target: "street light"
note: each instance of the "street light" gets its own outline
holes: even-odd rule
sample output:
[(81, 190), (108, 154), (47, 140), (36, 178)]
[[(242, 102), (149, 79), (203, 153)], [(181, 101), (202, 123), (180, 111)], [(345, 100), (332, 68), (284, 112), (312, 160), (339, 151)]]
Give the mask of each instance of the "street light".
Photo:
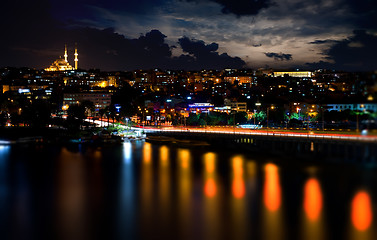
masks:
[(286, 129), (288, 129), (288, 123), (290, 119), (289, 114), (289, 112), (287, 112), (286, 115)]
[(313, 109), (310, 109), (310, 113), (308, 113), (308, 117), (307, 122), (308, 120), (307, 127), (308, 132), (310, 129), (310, 125), (309, 127), (310, 121), (310, 114), (313, 113)]
[(129, 127), (128, 122), (129, 122), (129, 118), (124, 119), (126, 120), (127, 132), (129, 131)]
[(267, 130), (269, 129), (269, 125), (268, 127), (269, 121), (269, 109), (273, 110), (275, 107), (273, 106), (269, 107), (267, 107)]
[(258, 110), (254, 109), (254, 118), (253, 116), (254, 120), (254, 128), (256, 124), (256, 111)]
[(324, 131), (325, 122), (324, 121), (324, 115), (325, 113), (323, 105), (321, 108), (322, 110), (322, 131)]
[[(356, 131), (359, 132), (359, 115), (362, 113), (356, 112), (357, 122), (357, 127)], [(360, 108), (364, 111), (365, 111), (363, 103), (362, 105), (361, 103)]]

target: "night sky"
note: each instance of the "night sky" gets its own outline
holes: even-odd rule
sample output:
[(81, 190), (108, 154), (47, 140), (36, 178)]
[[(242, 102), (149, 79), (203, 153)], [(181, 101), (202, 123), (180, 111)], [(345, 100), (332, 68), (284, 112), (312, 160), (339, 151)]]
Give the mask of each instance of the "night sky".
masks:
[(104, 70), (126, 70), (160, 68), (165, 69), (182, 69), (189, 70), (235, 68), (290, 68), (311, 69), (324, 68), (351, 71), (362, 71), (377, 70), (377, 1), (373, 0), (211, 0), (91, 0), (46, 1), (4, 0), (0, 17), (1, 34), (0, 38), (0, 67), (6, 66), (44, 68), (64, 53), (64, 43), (69, 47), (69, 62), (73, 64), (74, 43), (77, 42), (79, 53), (79, 66), (84, 69), (97, 68)]

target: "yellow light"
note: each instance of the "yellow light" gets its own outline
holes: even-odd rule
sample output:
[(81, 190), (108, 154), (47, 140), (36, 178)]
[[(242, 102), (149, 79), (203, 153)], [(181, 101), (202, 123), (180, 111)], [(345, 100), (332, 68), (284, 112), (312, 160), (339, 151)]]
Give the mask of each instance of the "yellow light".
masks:
[(206, 178), (204, 188), (204, 192), (206, 196), (206, 197), (211, 198), (215, 196), (216, 196), (217, 191), (217, 187), (215, 178), (216, 158), (216, 154), (209, 152), (204, 155), (205, 175)]
[(106, 81), (104, 81), (100, 83), (100, 87), (105, 88), (106, 86)]
[(189, 150), (185, 149), (179, 149), (179, 153), (178, 153), (181, 160), (181, 167), (184, 169), (188, 169), (190, 164), (190, 154)]
[(143, 162), (145, 163), (149, 163), (151, 162), (152, 154), (152, 147), (150, 143), (145, 143), (143, 149)]
[(169, 154), (169, 150), (167, 146), (164, 145), (160, 147), (160, 158), (161, 162), (163, 165), (167, 165), (168, 164)]
[(68, 110), (69, 106), (67, 103), (66, 105), (63, 105), (62, 107), (63, 112), (64, 111)]
[(213, 173), (215, 170), (215, 162), (216, 156), (215, 154), (210, 152), (210, 153), (205, 154), (204, 158), (205, 160), (205, 166), (207, 173)]

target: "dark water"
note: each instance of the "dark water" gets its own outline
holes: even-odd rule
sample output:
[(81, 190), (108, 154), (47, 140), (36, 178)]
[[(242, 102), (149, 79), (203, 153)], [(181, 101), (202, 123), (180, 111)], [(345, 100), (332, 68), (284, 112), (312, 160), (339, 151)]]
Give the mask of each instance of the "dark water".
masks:
[(29, 147), (25, 146), (0, 146), (0, 239), (268, 239), (377, 239), (376, 221), (377, 183), (377, 171), (366, 167), (337, 165), (319, 166), (280, 161), (218, 150), (182, 148), (138, 142), (126, 142), (122, 145), (98, 148), (79, 146), (64, 147), (52, 146)]

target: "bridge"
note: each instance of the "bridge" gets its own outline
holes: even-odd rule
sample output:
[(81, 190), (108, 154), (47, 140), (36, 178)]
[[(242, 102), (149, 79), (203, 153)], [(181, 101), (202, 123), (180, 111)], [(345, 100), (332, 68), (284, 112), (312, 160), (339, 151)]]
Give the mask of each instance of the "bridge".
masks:
[(298, 158), (310, 158), (317, 161), (330, 160), (353, 163), (356, 162), (377, 164), (377, 136), (370, 135), (330, 133), (316, 133), (312, 131), (304, 132), (281, 131), (269, 130), (253, 130), (234, 128), (223, 128), (219, 127), (215, 128), (202, 128), (164, 127), (162, 128), (144, 128), (147, 135), (169, 136), (181, 139), (205, 140), (215, 146), (225, 146), (262, 153), (269, 153), (280, 156), (288, 156)]

